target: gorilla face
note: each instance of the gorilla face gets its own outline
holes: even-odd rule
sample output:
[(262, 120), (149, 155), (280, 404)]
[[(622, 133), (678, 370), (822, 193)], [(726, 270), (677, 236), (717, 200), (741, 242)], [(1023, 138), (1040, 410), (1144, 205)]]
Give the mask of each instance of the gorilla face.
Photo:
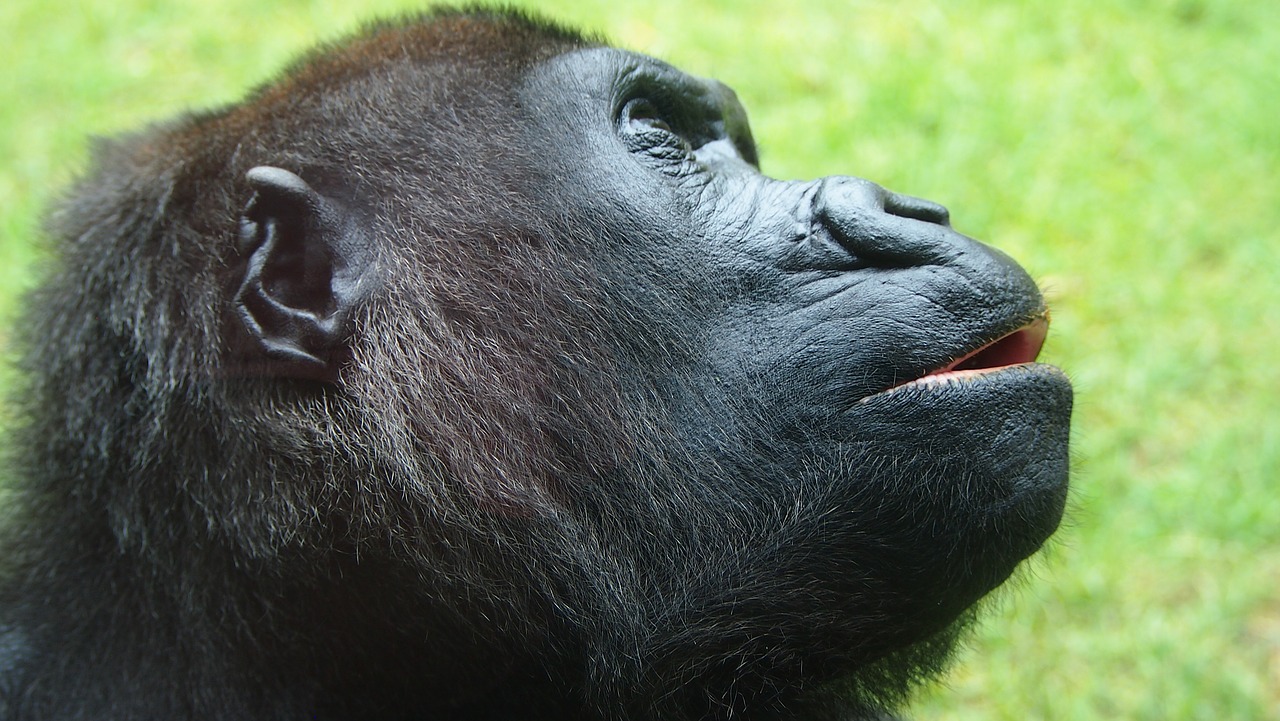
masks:
[(1059, 522), (1066, 491), (1070, 385), (1060, 370), (1034, 362), (1047, 333), (1047, 310), (1033, 281), (1008, 257), (950, 229), (947, 209), (849, 176), (789, 183), (762, 176), (744, 111), (727, 86), (692, 77), (654, 59), (611, 49), (587, 49), (560, 56), (536, 68), (522, 88), (528, 144), (550, 162), (538, 184), (559, 213), (584, 228), (581, 252), (597, 260), (609, 304), (627, 309), (608, 331), (616, 348), (643, 345), (651, 362), (621, 368), (622, 384), (644, 389), (629, 402), (661, 406), (656, 432), (688, 455), (681, 483), (693, 478), (707, 508), (699, 516), (724, 520), (712, 507), (752, 509), (674, 550), (677, 581), (664, 588), (652, 624), (679, 619), (680, 656), (727, 655), (737, 685), (786, 686), (787, 667), (809, 658), (809, 676), (839, 676), (829, 669), (862, 668), (911, 643), (934, 637), (1041, 545)]

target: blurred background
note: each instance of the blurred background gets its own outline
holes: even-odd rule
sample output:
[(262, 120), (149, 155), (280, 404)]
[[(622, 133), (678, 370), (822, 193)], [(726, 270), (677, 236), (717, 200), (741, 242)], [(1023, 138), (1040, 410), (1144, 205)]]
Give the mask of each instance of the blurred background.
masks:
[[(909, 715), (919, 719), (1280, 719), (1280, 3), (1270, 0), (1006, 1), (543, 0), (518, 3), (733, 86), (750, 112), (765, 172), (784, 179), (852, 173), (950, 206), (955, 227), (1013, 254), (1042, 282), (1053, 308), (1053, 329), (1043, 358), (1068, 370), (1077, 387), (1072, 508), (1057, 540), (1012, 587), (1000, 593), (951, 672), (923, 693)], [(0, 8), (0, 318), (8, 320), (37, 260), (41, 211), (85, 165), (90, 135), (109, 135), (181, 112), (235, 100), (305, 47), (356, 28), (361, 20), (423, 6), (402, 0), (63, 0), (5, 0)]]

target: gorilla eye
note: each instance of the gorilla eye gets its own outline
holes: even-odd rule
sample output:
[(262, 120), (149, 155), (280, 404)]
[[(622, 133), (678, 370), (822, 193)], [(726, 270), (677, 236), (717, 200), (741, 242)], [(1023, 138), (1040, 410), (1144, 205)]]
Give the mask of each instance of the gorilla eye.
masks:
[(647, 99), (635, 99), (627, 103), (623, 110), (623, 118), (633, 129), (641, 131), (648, 129), (676, 135), (669, 122), (665, 119), (664, 115), (654, 103)]
[(647, 98), (638, 98), (629, 101), (623, 106), (618, 118), (619, 134), (629, 150), (656, 164), (655, 167), (665, 174), (675, 177), (686, 176), (697, 168), (694, 162), (694, 144), (684, 131), (687, 126), (680, 118), (655, 101)]

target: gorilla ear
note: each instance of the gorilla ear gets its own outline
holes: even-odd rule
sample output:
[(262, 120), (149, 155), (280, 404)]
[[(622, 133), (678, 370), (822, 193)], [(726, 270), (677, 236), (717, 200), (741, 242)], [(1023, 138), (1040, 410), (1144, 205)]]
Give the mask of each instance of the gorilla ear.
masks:
[(282, 376), (334, 380), (345, 353), (353, 308), (367, 295), (373, 254), (366, 235), (346, 208), (317, 192), (299, 176), (281, 168), (262, 166), (251, 169), (245, 177), (255, 192), (240, 218), (239, 251), (249, 258), (234, 301), (235, 312), (253, 344), (269, 361), (265, 368)]

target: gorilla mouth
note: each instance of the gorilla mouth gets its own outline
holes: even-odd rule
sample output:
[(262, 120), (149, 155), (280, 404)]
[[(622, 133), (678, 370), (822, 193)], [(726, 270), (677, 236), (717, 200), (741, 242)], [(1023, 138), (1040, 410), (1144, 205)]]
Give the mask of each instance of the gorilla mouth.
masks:
[(932, 388), (947, 385), (998, 372), (1016, 366), (1021, 366), (1035, 362), (1047, 337), (1049, 322), (1047, 314), (1036, 318), (1024, 326), (995, 340), (965, 354), (944, 366), (928, 372), (917, 378), (893, 386), (875, 395), (891, 393), (910, 387)]
[(940, 369), (926, 374), (925, 378), (966, 372), (970, 375), (998, 369), (1009, 366), (1034, 362), (1043, 346), (1047, 336), (1049, 323), (1047, 315), (1043, 315), (1019, 329), (983, 346)]

